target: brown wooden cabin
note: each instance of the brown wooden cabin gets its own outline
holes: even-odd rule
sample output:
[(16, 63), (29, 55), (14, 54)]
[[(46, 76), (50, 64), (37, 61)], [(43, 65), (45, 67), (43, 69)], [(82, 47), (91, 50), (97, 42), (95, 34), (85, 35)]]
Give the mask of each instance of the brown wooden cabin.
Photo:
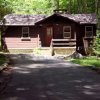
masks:
[[(8, 50), (11, 49), (32, 49), (40, 47), (50, 47), (51, 45), (56, 47), (69, 47), (68, 43), (71, 44), (67, 41), (75, 42), (75, 45), (74, 43), (69, 46), (75, 46), (76, 46), (76, 50), (81, 53), (84, 53), (84, 46), (85, 41), (87, 44), (93, 39), (96, 34), (96, 29), (97, 19), (95, 14), (68, 14), (62, 13), (64, 14), (59, 13), (55, 13), (49, 16), (43, 15), (15, 15), (11, 14), (7, 15), (4, 17), (5, 21), (5, 25), (7, 28), (4, 35), (3, 34), (4, 48), (5, 46)], [(87, 46), (89, 45), (85, 45)]]

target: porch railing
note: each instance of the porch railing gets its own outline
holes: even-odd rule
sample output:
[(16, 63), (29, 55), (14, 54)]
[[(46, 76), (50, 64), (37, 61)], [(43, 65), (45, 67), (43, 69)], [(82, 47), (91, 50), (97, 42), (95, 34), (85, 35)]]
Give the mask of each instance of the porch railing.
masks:
[(52, 55), (56, 54), (55, 55), (61, 54), (60, 55), (64, 54), (65, 55), (70, 55), (74, 53), (76, 49), (76, 39), (52, 39), (51, 42), (51, 49)]
[(52, 39), (51, 42), (51, 47), (76, 47), (76, 39)]

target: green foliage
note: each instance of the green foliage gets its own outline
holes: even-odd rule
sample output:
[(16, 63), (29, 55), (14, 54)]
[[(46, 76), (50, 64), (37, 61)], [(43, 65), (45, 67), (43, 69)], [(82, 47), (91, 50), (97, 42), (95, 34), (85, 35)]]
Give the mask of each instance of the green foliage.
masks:
[(2, 54), (0, 54), (0, 65), (4, 64), (6, 60), (6, 56)]
[(98, 59), (95, 57), (86, 57), (88, 58), (75, 59), (71, 61), (74, 63), (79, 64), (83, 66), (92, 66), (99, 67), (100, 69), (100, 59)]
[[(0, 0), (0, 4), (2, 7), (0, 9), (3, 10), (4, 10), (3, 7), (7, 9), (5, 10), (9, 10), (7, 12), (10, 10), (6, 8), (10, 8), (13, 13), (20, 14), (48, 14), (53, 13), (53, 10), (61, 8), (59, 9), (65, 9), (70, 13), (94, 13), (98, 7), (98, 15), (100, 15), (100, 1), (98, 0)], [(96, 1), (98, 5), (96, 9)], [(4, 12), (6, 11), (1, 11)]]
[(97, 31), (97, 35), (93, 45), (93, 51), (98, 55), (100, 55), (100, 31)]
[(34, 54), (39, 55), (41, 54), (41, 49), (39, 48), (35, 48), (33, 51)]
[(12, 11), (10, 4), (12, 4), (8, 1), (10, 0), (0, 0), (0, 21), (4, 16), (5, 15), (11, 13)]
[(49, 9), (50, 9), (51, 6), (49, 4), (50, 7), (48, 7), (48, 1), (46, 0), (47, 1), (41, 0), (12, 0), (14, 1), (10, 0), (9, 0), (12, 6), (13, 12), (17, 14), (41, 14), (42, 12), (42, 14), (46, 13), (50, 11)]

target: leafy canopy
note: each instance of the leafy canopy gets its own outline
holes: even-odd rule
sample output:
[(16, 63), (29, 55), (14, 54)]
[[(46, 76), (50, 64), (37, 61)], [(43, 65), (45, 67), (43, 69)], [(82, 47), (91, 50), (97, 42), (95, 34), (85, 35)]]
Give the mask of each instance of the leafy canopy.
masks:
[(11, 8), (13, 12), (13, 13), (20, 14), (42, 14), (40, 13), (44, 14), (48, 14), (52, 13), (54, 9), (68, 9), (66, 10), (70, 13), (93, 13), (97, 11), (99, 12), (99, 16), (100, 14), (100, 0), (0, 0), (0, 4), (2, 4), (2, 6), (6, 8), (7, 7)]

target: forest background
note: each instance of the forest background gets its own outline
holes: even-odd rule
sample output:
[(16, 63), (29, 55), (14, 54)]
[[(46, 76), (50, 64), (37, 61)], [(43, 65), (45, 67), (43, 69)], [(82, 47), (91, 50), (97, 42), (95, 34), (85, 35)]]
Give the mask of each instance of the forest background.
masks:
[(100, 0), (0, 0), (0, 18), (3, 18), (3, 16), (10, 13), (21, 14), (52, 14), (53, 12), (53, 10), (58, 9), (66, 9), (67, 11), (67, 13), (95, 13), (99, 16), (97, 17), (100, 18)]

